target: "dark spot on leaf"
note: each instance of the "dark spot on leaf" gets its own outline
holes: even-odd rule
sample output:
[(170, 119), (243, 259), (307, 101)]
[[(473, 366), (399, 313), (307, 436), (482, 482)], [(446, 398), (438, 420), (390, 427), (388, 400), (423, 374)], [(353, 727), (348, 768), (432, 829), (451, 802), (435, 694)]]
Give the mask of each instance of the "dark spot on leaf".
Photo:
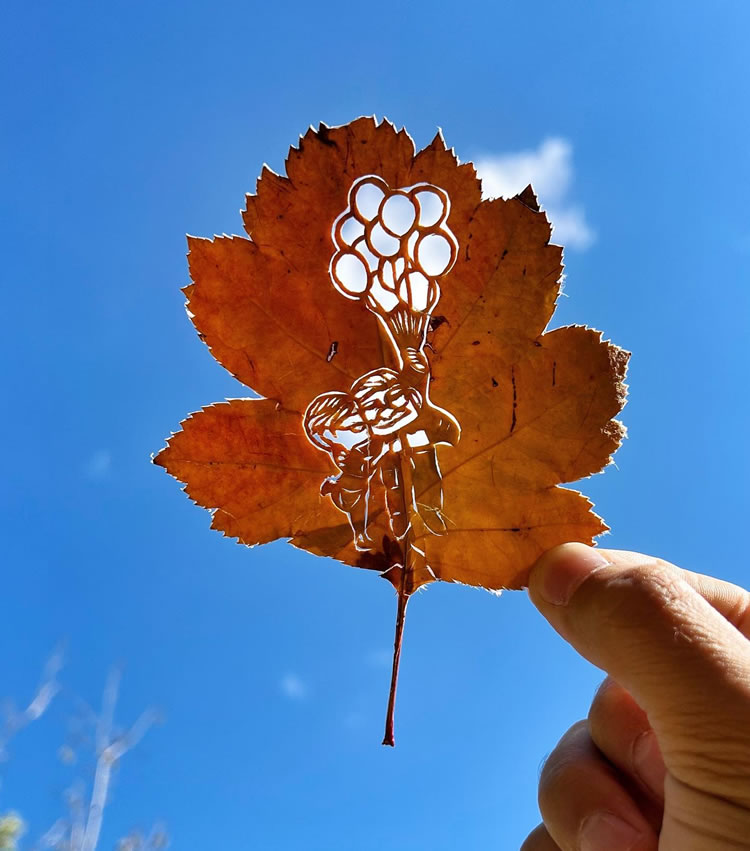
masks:
[(443, 324), (447, 322), (446, 317), (441, 315), (431, 317), (429, 324), (429, 330), (433, 332), (439, 327)]
[(492, 378), (492, 386), (497, 388), (498, 384), (497, 380), (493, 377)]
[(471, 345), (473, 346), (477, 346), (480, 345), (480, 341), (478, 340), (474, 340)]

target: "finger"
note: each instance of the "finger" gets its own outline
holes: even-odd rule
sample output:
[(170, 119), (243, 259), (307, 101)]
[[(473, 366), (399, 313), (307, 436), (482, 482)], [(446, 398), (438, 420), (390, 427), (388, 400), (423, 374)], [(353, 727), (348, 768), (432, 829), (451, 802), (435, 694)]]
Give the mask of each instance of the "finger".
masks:
[(726, 619), (736, 627), (746, 638), (750, 638), (750, 592), (734, 584), (705, 575), (682, 569), (660, 559), (650, 557), (637, 553), (619, 550), (601, 549), (600, 552), (611, 561), (624, 566), (628, 565), (635, 566), (651, 563), (657, 565), (666, 565), (672, 568)]
[(544, 824), (540, 824), (531, 832), (521, 847), (519, 851), (561, 851), (560, 847), (551, 838)]
[(645, 713), (626, 690), (611, 678), (606, 678), (601, 685), (592, 703), (588, 717), (588, 730), (594, 744), (619, 771), (621, 775), (631, 778), (634, 783), (629, 788), (641, 810), (657, 827), (660, 822), (664, 796), (664, 782), (666, 770), (656, 737)]
[(658, 846), (656, 834), (631, 797), (621, 784), (615, 771), (602, 757), (589, 737), (586, 722), (581, 722), (569, 730), (561, 740), (544, 765), (539, 783), (539, 804), (545, 825), (551, 837), (561, 849), (607, 849), (611, 851), (652, 851)]
[[(702, 597), (674, 566), (646, 558), (634, 561), (633, 556), (595, 550), (580, 544), (567, 544), (546, 553), (532, 569), (529, 580), (530, 598), (557, 631), (591, 662), (607, 671), (629, 692), (646, 713), (660, 741), (667, 766), (675, 770), (680, 759), (686, 767), (720, 774), (725, 765), (727, 786), (718, 783), (715, 794), (733, 797), (734, 791), (743, 800), (748, 797), (746, 780), (737, 767), (750, 759), (750, 726), (746, 722), (750, 699), (750, 643)], [(744, 595), (722, 599), (740, 610), (744, 605)]]
[(684, 706), (714, 711), (718, 699), (736, 707), (738, 691), (747, 699), (747, 667), (750, 663), (750, 644), (682, 578), (683, 572), (668, 564), (644, 557), (635, 563), (631, 553), (623, 557), (614, 552), (598, 551), (580, 544), (566, 544), (545, 554), (532, 569), (529, 580), (530, 598), (558, 631), (586, 658), (606, 670), (629, 691), (650, 717), (679, 714)]

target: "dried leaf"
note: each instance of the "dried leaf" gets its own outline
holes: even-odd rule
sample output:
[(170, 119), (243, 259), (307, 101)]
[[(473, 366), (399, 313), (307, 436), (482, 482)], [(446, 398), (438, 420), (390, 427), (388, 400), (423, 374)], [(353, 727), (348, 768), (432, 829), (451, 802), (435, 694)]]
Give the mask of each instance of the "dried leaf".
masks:
[(550, 226), (530, 187), (514, 199), (483, 201), (473, 165), (461, 165), (439, 136), (418, 154), (407, 132), (365, 117), (342, 127), (311, 129), (289, 153), (285, 178), (265, 168), (242, 216), (249, 239), (237, 237), (189, 238), (191, 283), (186, 289), (190, 317), (215, 358), (263, 399), (237, 399), (208, 407), (190, 416), (154, 460), (182, 482), (193, 501), (213, 511), (212, 527), (250, 546), (286, 537), (297, 547), (384, 574), (398, 591), (397, 636), (385, 743), (393, 744), (392, 716), (406, 602), (417, 588), (436, 579), (492, 588), (522, 588), (533, 561), (546, 549), (569, 540), (590, 543), (607, 528), (583, 495), (558, 486), (598, 472), (609, 462), (625, 431), (614, 418), (624, 404), (627, 354), (584, 326), (565, 327), (545, 333), (560, 289), (562, 248), (550, 244)]

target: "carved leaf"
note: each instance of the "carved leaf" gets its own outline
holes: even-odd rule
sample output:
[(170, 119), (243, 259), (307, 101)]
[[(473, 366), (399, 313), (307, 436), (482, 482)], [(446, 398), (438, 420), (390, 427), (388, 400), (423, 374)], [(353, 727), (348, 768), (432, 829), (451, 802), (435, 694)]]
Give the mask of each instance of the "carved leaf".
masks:
[(392, 744), (392, 711), (406, 602), (415, 589), (437, 579), (494, 589), (523, 587), (530, 567), (544, 550), (567, 541), (590, 542), (607, 528), (582, 494), (559, 486), (597, 472), (608, 464), (625, 431), (614, 418), (624, 404), (627, 353), (603, 340), (600, 333), (577, 325), (546, 332), (560, 288), (562, 248), (550, 244), (550, 226), (531, 189), (512, 199), (485, 201), (472, 164), (461, 165), (439, 136), (418, 154), (406, 131), (362, 117), (344, 127), (311, 129), (289, 153), (285, 178), (265, 168), (242, 216), (248, 237), (189, 238), (191, 283), (185, 290), (192, 322), (216, 359), (263, 399), (238, 399), (208, 407), (190, 416), (154, 460), (182, 482), (193, 501), (213, 511), (212, 527), (251, 546), (286, 537), (297, 547), (356, 566), (380, 571), (398, 591), (397, 636), (386, 743)]

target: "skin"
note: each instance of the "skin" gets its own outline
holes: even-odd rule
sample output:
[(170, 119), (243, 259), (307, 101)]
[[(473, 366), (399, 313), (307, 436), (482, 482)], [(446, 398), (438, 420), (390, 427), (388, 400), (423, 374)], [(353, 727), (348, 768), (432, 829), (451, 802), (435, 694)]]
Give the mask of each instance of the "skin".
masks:
[(750, 848), (750, 594), (742, 588), (681, 569), (661, 560), (634, 553), (589, 548), (581, 544), (566, 544), (545, 554), (530, 572), (529, 591), (531, 600), (550, 623), (579, 653), (608, 674), (594, 699), (587, 718), (567, 731), (547, 760), (540, 776), (539, 803), (543, 821), (524, 842), (521, 851), (732, 851)]

